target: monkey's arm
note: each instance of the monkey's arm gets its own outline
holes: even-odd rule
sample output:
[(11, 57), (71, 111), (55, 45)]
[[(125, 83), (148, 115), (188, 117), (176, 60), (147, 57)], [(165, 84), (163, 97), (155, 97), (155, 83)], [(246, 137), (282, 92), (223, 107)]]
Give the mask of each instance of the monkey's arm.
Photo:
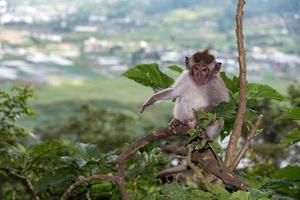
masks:
[(178, 97), (179, 96), (179, 92), (175, 89), (171, 87), (172, 88), (168, 88), (157, 93), (156, 93), (149, 98), (142, 106), (140, 110), (140, 113), (143, 113), (145, 109), (149, 106), (150, 106), (156, 102), (156, 101), (161, 100), (165, 100), (174, 99)]

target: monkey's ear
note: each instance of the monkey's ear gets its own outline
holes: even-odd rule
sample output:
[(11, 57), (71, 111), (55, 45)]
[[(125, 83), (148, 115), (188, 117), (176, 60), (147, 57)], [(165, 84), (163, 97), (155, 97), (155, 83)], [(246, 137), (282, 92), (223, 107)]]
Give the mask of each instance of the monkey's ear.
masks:
[(188, 70), (190, 69), (189, 60), (189, 58), (187, 57), (185, 57), (185, 65)]
[(218, 73), (220, 70), (222, 63), (220, 62), (218, 62), (215, 64), (214, 73)]

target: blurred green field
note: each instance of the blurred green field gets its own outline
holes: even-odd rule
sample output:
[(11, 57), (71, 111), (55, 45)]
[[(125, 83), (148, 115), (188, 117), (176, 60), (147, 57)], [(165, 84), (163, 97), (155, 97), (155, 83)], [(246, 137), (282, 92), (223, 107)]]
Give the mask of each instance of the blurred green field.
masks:
[[(114, 79), (96, 78), (80, 82), (68, 81), (63, 82), (59, 85), (33, 85), (35, 96), (30, 102), (36, 115), (30, 118), (26, 118), (19, 122), (21, 125), (30, 130), (32, 130), (36, 127), (40, 127), (49, 124), (53, 124), (65, 121), (71, 116), (78, 111), (82, 105), (94, 105), (100, 108), (115, 109), (122, 111), (130, 112), (134, 116), (143, 123), (142, 120), (146, 120), (150, 123), (154, 124), (158, 127), (163, 126), (171, 119), (173, 103), (170, 101), (164, 101), (158, 102), (150, 108), (142, 115), (138, 112), (141, 105), (153, 92), (150, 87), (144, 87), (134, 82), (123, 77), (119, 77)], [(287, 81), (271, 80), (269, 79), (263, 82), (269, 84), (283, 94), (286, 94), (286, 88), (293, 81)], [(3, 84), (0, 88), (8, 90), (14, 84)]]

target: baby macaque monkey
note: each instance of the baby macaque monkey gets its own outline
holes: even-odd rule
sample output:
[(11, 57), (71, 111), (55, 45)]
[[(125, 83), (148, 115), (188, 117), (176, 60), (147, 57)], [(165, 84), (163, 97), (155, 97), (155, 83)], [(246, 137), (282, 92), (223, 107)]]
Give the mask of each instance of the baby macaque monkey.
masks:
[[(221, 102), (226, 101), (230, 99), (228, 90), (219, 74), (222, 63), (216, 61), (215, 57), (211, 54), (208, 49), (203, 50), (205, 51), (197, 52), (189, 58), (187, 56), (185, 62), (186, 69), (170, 88), (165, 89), (151, 96), (143, 105), (140, 110), (142, 114), (146, 108), (159, 100), (165, 100), (176, 99), (174, 111), (174, 118), (185, 124), (190, 128), (195, 128), (197, 121), (194, 114), (194, 110), (201, 110), (208, 113), (210, 110)], [(206, 129), (206, 133), (209, 138), (213, 139), (217, 137), (223, 127), (223, 122), (217, 121)]]

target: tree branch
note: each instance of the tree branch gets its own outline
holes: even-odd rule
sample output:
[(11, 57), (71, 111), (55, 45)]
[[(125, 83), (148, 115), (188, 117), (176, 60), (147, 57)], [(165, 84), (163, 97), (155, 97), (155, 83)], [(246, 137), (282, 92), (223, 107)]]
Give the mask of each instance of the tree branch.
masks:
[(187, 149), (183, 147), (178, 147), (174, 145), (170, 144), (164, 144), (166, 145), (162, 145), (161, 148), (162, 149), (164, 153), (173, 154), (179, 155), (182, 156), (187, 156)]
[(239, 152), (237, 156), (232, 164), (229, 168), (231, 171), (235, 170), (238, 165), (248, 150), (250, 146), (251, 142), (252, 139), (256, 136), (257, 130), (259, 126), (260, 125), (263, 118), (263, 115), (260, 115), (255, 123), (246, 139), (246, 140), (243, 146)]
[(146, 145), (153, 141), (157, 141), (163, 138), (178, 135), (185, 136), (187, 133), (188, 127), (183, 124), (179, 121), (175, 119), (173, 119), (170, 124), (167, 128), (163, 128), (159, 130), (155, 131), (150, 134), (149, 134), (138, 140), (134, 143), (117, 158), (117, 162), (120, 163), (118, 164), (123, 163), (127, 160), (133, 155), (140, 149), (144, 147)]
[(75, 188), (83, 184), (92, 182), (102, 180), (111, 181), (109, 182), (116, 183), (117, 181), (117, 177), (111, 175), (97, 174), (82, 179), (77, 181), (70, 186), (69, 187), (64, 193), (60, 199), (61, 200), (66, 200)]
[(35, 200), (40, 200), (40, 199), (37, 192), (34, 187), (30, 179), (28, 178), (25, 179), (26, 183), (26, 184), (34, 197)]
[(238, 57), (239, 67), (240, 73), (239, 77), (240, 83), (240, 92), (238, 112), (236, 116), (234, 126), (229, 142), (227, 149), (225, 158), (225, 162), (226, 166), (230, 166), (236, 153), (236, 149), (237, 143), (241, 133), (242, 127), (244, 121), (246, 109), (246, 105), (247, 99), (246, 101), (247, 87), (247, 73), (245, 53), (244, 44), (243, 27), (243, 23), (242, 19), (243, 15), (243, 9), (245, 2), (245, 0), (239, 0), (238, 3), (236, 11), (236, 31), (238, 51), (239, 56)]

